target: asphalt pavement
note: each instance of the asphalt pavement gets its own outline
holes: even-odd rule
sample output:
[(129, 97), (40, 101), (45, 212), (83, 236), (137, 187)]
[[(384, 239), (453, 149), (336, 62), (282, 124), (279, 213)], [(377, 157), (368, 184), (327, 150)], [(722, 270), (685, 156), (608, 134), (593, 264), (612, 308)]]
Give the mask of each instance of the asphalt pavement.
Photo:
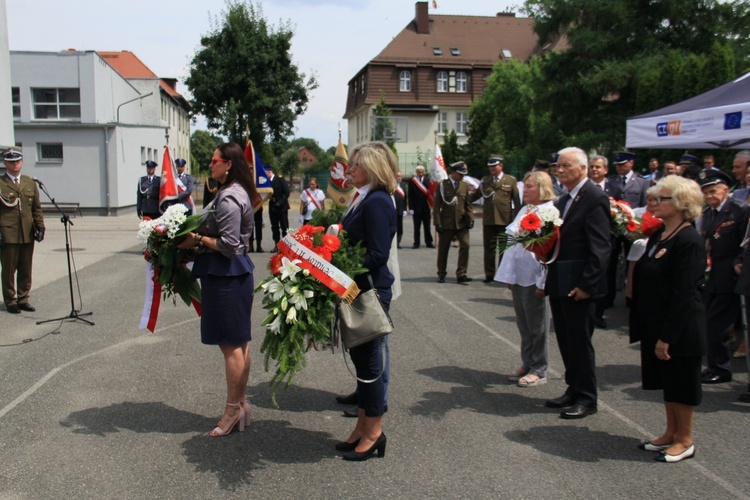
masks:
[[(396, 329), (390, 338), (392, 369), (389, 408), (383, 423), (388, 439), (386, 456), (361, 463), (344, 462), (332, 446), (349, 435), (355, 421), (344, 418), (333, 396), (348, 393), (355, 387), (341, 353), (309, 352), (307, 366), (295, 379), (292, 388), (278, 395), (279, 409), (273, 406), (259, 348), (262, 339), (260, 299), (256, 297), (252, 349), (254, 362), (248, 392), (253, 422), (245, 432), (214, 439), (207, 435), (223, 411), (225, 387), (220, 349), (200, 344), (198, 316), (184, 305), (163, 304), (155, 334), (139, 329), (146, 266), (136, 236), (138, 220), (134, 216), (74, 218), (71, 236), (77, 278), (71, 307), (63, 224), (48, 216), (46, 240), (37, 246), (31, 302), (38, 311), (13, 316), (0, 309), (0, 498), (441, 498), (745, 498), (750, 495), (749, 452), (750, 406), (736, 401), (748, 386), (743, 360), (736, 360), (734, 382), (705, 388), (703, 404), (697, 409), (695, 427), (696, 458), (676, 464), (655, 463), (654, 454), (637, 450), (638, 442), (660, 435), (665, 425), (661, 393), (641, 391), (638, 347), (628, 344), (626, 312), (621, 296), (606, 316), (610, 328), (594, 332), (600, 400), (598, 414), (576, 421), (561, 420), (543, 401), (563, 394), (562, 368), (553, 335), (550, 341), (550, 383), (525, 389), (507, 382), (505, 375), (519, 366), (519, 342), (510, 292), (498, 284), (482, 284), (481, 225), (472, 230), (469, 274), (475, 281), (458, 285), (450, 271), (445, 284), (436, 283), (435, 249), (412, 249), (412, 225), (408, 218), (399, 258), (404, 293), (390, 308)], [(91, 313), (92, 326), (71, 319), (36, 325), (36, 321), (69, 316), (72, 309)], [(258, 281), (266, 276), (268, 253), (252, 255)], [(457, 249), (450, 250), (449, 270), (456, 265)], [(264, 247), (270, 249), (270, 229), (265, 229)]]

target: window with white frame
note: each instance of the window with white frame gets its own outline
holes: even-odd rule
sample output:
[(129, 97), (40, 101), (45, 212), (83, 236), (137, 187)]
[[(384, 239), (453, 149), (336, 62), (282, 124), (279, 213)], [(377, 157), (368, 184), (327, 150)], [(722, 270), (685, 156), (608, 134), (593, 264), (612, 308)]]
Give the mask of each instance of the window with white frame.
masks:
[(406, 70), (400, 71), (399, 82), (399, 90), (402, 92), (411, 92), (411, 78), (410, 71)]
[(439, 71), (437, 74), (437, 92), (448, 92), (448, 75), (446, 71)]
[(32, 92), (33, 101), (34, 119), (41, 120), (80, 120), (81, 115), (80, 92), (79, 88), (34, 88)]
[(63, 143), (37, 143), (37, 152), (38, 162), (43, 163), (61, 163), (63, 160)]
[(456, 92), (463, 93), (467, 92), (467, 74), (464, 72), (456, 72)]
[(456, 112), (456, 127), (455, 129), (457, 134), (467, 134), (467, 112)]
[(438, 115), (438, 121), (437, 130), (439, 134), (443, 134), (447, 133), (448, 129), (447, 124), (447, 117), (448, 113), (446, 112), (439, 112)]
[(11, 89), (12, 97), (12, 111), (14, 119), (20, 119), (21, 115), (20, 104), (20, 91), (18, 87), (14, 87)]

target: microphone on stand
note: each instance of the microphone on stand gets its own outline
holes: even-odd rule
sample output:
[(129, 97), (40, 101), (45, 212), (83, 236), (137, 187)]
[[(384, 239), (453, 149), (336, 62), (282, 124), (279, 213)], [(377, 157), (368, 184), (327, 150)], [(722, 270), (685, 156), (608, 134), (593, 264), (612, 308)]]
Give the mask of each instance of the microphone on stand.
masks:
[(31, 178), (41, 187), (44, 187), (44, 185), (41, 180), (35, 177)]

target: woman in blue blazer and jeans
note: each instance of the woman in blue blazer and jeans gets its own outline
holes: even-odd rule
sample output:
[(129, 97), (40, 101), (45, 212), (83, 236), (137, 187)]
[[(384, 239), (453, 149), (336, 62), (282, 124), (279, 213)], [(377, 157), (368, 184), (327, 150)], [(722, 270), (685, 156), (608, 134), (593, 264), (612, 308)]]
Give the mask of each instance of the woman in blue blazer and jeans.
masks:
[[(368, 269), (368, 273), (357, 276), (355, 280), (360, 290), (365, 291), (371, 288), (370, 281), (374, 285), (386, 310), (388, 310), (392, 296), (391, 286), (395, 280), (387, 266), (392, 243), (396, 230), (396, 213), (391, 194), (395, 189), (396, 181), (387, 153), (380, 143), (368, 143), (357, 147), (351, 152), (348, 174), (357, 190), (344, 216), (343, 227), (351, 244), (360, 243), (366, 251), (363, 266)], [(382, 355), (381, 340), (378, 339), (350, 349), (350, 353), (358, 378), (365, 380), (378, 379), (371, 383), (357, 382), (358, 404), (358, 416), (356, 426), (347, 440), (336, 445), (336, 449), (344, 452), (343, 459), (359, 461), (368, 459), (376, 450), (381, 457), (385, 454), (386, 437), (382, 430), (382, 419), (384, 412), (384, 381), (381, 375), (385, 362)]]

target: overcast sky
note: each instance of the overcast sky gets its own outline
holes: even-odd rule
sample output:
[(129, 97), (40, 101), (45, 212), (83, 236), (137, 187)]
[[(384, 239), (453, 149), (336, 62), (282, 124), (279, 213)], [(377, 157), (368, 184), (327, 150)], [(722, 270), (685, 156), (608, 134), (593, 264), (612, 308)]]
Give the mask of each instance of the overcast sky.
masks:
[[(178, 91), (189, 97), (189, 93), (183, 83), (188, 73), (188, 65), (199, 46), (201, 36), (209, 32), (211, 16), (220, 15), (225, 8), (225, 0), (129, 0), (121, 2), (94, 0), (6, 0), (10, 50), (57, 51), (66, 49), (112, 51), (130, 50), (160, 77), (175, 77), (179, 79)], [(316, 75), (320, 86), (312, 94), (307, 112), (296, 121), (295, 137), (313, 137), (325, 149), (337, 143), (339, 123), (346, 142), (346, 123), (342, 116), (345, 110), (347, 83), (368, 61), (374, 57), (415, 17), (415, 0), (266, 0), (255, 4), (262, 6), (264, 17), (276, 27), (281, 22), (291, 21), (294, 28), (293, 59), (303, 73)], [(437, 0), (438, 9), (429, 1), (430, 14), (455, 14), (489, 16), (508, 9), (517, 11), (520, 1), (498, 0)], [(204, 128), (200, 120), (197, 128)]]

